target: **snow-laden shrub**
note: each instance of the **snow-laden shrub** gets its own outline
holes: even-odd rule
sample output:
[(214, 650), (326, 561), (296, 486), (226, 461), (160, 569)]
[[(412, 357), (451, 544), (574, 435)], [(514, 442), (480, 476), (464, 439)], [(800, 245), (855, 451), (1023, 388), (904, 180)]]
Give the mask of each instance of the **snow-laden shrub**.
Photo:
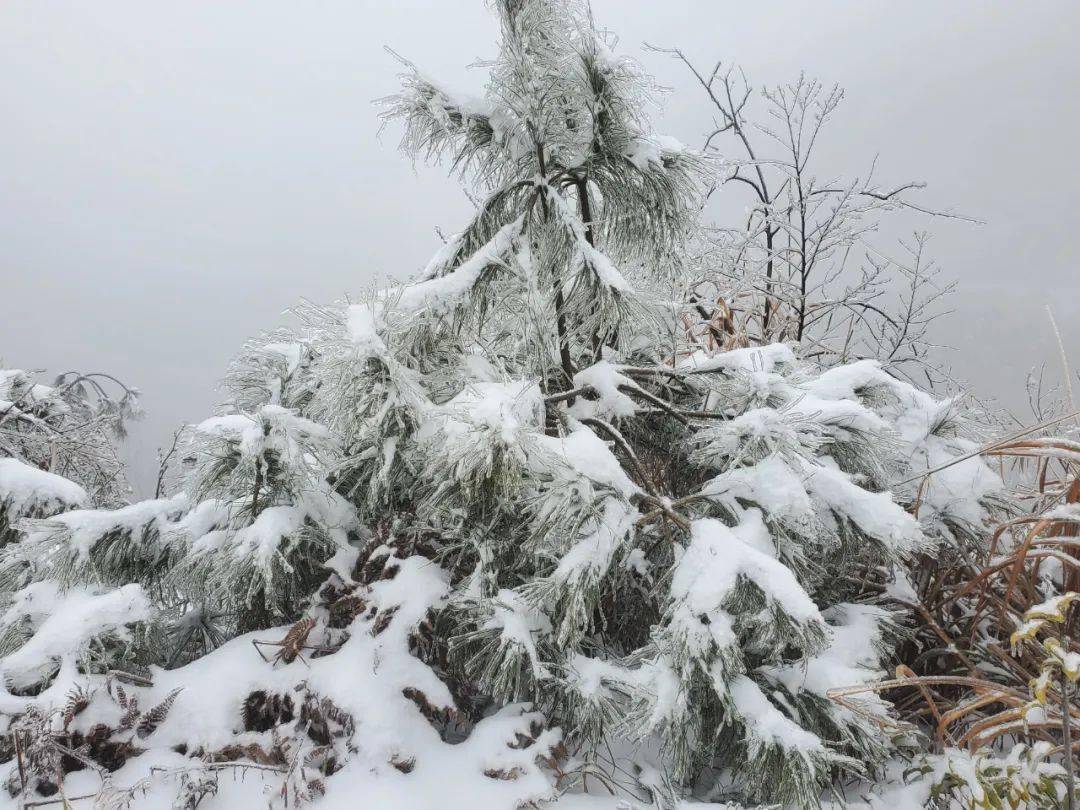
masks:
[[(15, 369), (0, 369), (0, 459), (9, 458), (68, 479), (81, 487), (87, 495), (78, 502), (112, 507), (124, 504), (130, 494), (116, 440), (126, 434), (126, 422), (139, 416), (138, 392), (108, 374), (69, 372), (59, 375), (51, 386), (36, 381), (34, 373)], [(0, 480), (0, 525), (14, 523), (19, 516), (3, 504), (14, 492), (23, 507), (33, 505), (24, 497), (28, 487), (44, 487), (43, 478), (31, 483), (23, 473), (21, 482), (14, 482), (9, 476)], [(45, 509), (50, 514), (73, 505), (70, 487), (63, 501)], [(42, 516), (46, 511), (31, 509), (26, 515)], [(4, 532), (0, 527), (0, 542)]]

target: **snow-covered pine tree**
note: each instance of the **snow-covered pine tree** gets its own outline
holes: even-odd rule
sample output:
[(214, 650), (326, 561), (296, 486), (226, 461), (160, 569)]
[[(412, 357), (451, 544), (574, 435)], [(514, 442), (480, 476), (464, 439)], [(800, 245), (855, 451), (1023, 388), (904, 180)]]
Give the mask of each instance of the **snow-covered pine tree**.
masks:
[(184, 528), (194, 540), (168, 576), (169, 585), (178, 593), (224, 610), (236, 619), (230, 625), (241, 632), (274, 626), (298, 618), (305, 600), (325, 576), (321, 564), (347, 545), (348, 533), (357, 527), (352, 509), (327, 486), (326, 472), (334, 463), (337, 449), (326, 428), (300, 415), (310, 395), (303, 366), (310, 352), (302, 343), (270, 343), (248, 346), (230, 370), (227, 383), (233, 394), (227, 413), (196, 425), (184, 456), (191, 468), (184, 486), (194, 506)]
[[(0, 619), (0, 709), (14, 747), (1, 748), (9, 794), (24, 801), (58, 793), (94, 795), (109, 807), (161, 801), (180, 807), (249, 807), (270, 790), (285, 806), (322, 797), (323, 806), (352, 806), (360, 794), (377, 806), (398, 804), (407, 795), (415, 807), (436, 807), (448, 790), (482, 806), (513, 808), (551, 795), (550, 781), (538, 764), (560, 741), (535, 712), (511, 706), (471, 725), (468, 744), (448, 745), (437, 732), (454, 714), (454, 698), (433, 671), (413, 656), (431, 611), (443, 606), (448, 588), (445, 573), (386, 532), (389, 523), (358, 531), (357, 511), (326, 485), (342, 467), (330, 432), (303, 416), (315, 390), (338, 378), (332, 358), (344, 345), (357, 361), (353, 343), (312, 328), (328, 361), (319, 377), (310, 374), (314, 343), (275, 334), (247, 344), (225, 381), (230, 395), (220, 414), (191, 428), (179, 451), (183, 467), (173, 495), (116, 509), (80, 509), (18, 524), (18, 540), (0, 552), (0, 590), (8, 599)], [(238, 632), (299, 617), (293, 626), (233, 638)], [(219, 776), (251, 769), (264, 779), (222, 780)], [(361, 389), (351, 389), (349, 411), (362, 406)], [(353, 736), (363, 723), (362, 744)]]
[[(404, 148), (413, 155), (444, 158), (486, 192), (475, 217), (432, 261), (419, 280), (349, 309), (346, 330), (361, 353), (368, 385), (352, 366), (328, 392), (367, 387), (359, 423), (352, 409), (326, 408), (323, 418), (342, 429), (348, 451), (338, 489), (377, 515), (395, 515), (395, 533), (438, 537), (440, 558), (454, 576), (454, 589), (436, 631), (446, 642), (447, 678), (495, 701), (535, 700), (586, 753), (614, 737), (658, 744), (664, 765), (661, 793), (681, 794), (715, 766), (741, 798), (811, 805), (837, 767), (861, 772), (879, 762), (890, 744), (877, 720), (833, 706), (824, 694), (829, 685), (872, 677), (889, 642), (890, 616), (864, 597), (867, 572), (890, 572), (930, 542), (886, 490), (941, 442), (955, 454), (957, 443), (933, 433), (944, 408), (869, 362), (823, 373), (779, 345), (712, 356), (692, 345), (694, 309), (670, 304), (689, 279), (682, 248), (693, 233), (709, 167), (698, 156), (647, 127), (648, 82), (631, 62), (614, 56), (577, 2), (497, 2), (503, 38), (484, 100), (461, 98), (411, 68), (402, 94), (389, 100), (388, 114), (405, 122)], [(984, 485), (960, 496), (975, 501), (995, 484), (977, 460), (968, 473)]]
[[(127, 420), (139, 417), (138, 392), (109, 374), (70, 372), (59, 375), (52, 386), (36, 382), (33, 373), (20, 370), (0, 370), (0, 543), (6, 553), (22, 559), (32, 557), (22, 545), (27, 521), (55, 518), (96, 505), (117, 507), (131, 495), (118, 449), (118, 440), (124, 437)], [(136, 584), (107, 595), (97, 588), (78, 588), (68, 593), (57, 581), (38, 581), (24, 576), (26, 565), (20, 564), (0, 577), (0, 593), (4, 610), (0, 623), (0, 652), (5, 662), (5, 687), (33, 690), (64, 666), (60, 654), (72, 648), (83, 652), (78, 625), (96, 625), (102, 648), (128, 640), (123, 626), (131, 616), (148, 617), (150, 605)]]
[[(441, 249), (418, 279), (341, 309), (302, 304), (300, 337), (276, 335), (248, 346), (230, 373), (227, 408), (191, 432), (179, 489), (169, 499), (27, 522), (20, 542), (0, 553), (0, 575), (13, 596), (0, 707), (20, 733), (42, 732), (117, 776), (43, 767), (28, 788), (10, 769), (12, 794), (49, 786), (61, 770), (67, 791), (177, 793), (182, 806), (239, 806), (254, 794), (215, 778), (222, 768), (257, 766), (279, 785), (275, 796), (322, 797), (322, 805), (443, 807), (457, 795), (467, 806), (510, 810), (600, 781), (615, 792), (669, 806), (689, 796), (814, 806), (837, 771), (868, 772), (889, 752), (886, 703), (865, 698), (856, 710), (830, 702), (826, 691), (877, 677), (894, 627), (881, 593), (902, 593), (904, 561), (933, 541), (889, 492), (890, 485), (969, 448), (948, 432), (950, 406), (892, 378), (872, 361), (823, 370), (782, 344), (718, 352), (697, 345), (697, 308), (683, 302), (692, 271), (682, 246), (693, 234), (711, 168), (700, 156), (648, 128), (649, 81), (632, 61), (614, 55), (578, 0), (498, 0), (501, 42), (484, 99), (461, 98), (409, 67), (403, 93), (388, 100), (388, 116), (404, 121), (407, 152), (448, 160), (485, 194), (473, 219)], [(935, 528), (982, 518), (976, 501), (995, 485), (981, 461), (954, 466), (949, 488), (925, 499)], [(153, 684), (127, 688), (122, 713), (112, 707), (103, 672), (139, 666)], [(165, 706), (145, 735), (136, 734), (130, 708), (132, 691), (143, 705)], [(97, 599), (92, 619), (72, 623), (73, 599)], [(291, 627), (224, 640), (240, 631), (295, 619)], [(279, 651), (264, 661), (250, 643), (270, 641)], [(67, 761), (42, 742), (37, 762)], [(172, 645), (148, 643), (171, 631)]]
[[(138, 393), (108, 374), (68, 372), (57, 377), (52, 387), (35, 381), (32, 373), (13, 369), (0, 371), (0, 548), (23, 538), (20, 525), (26, 519), (42, 519), (94, 505), (116, 506), (124, 502), (130, 493), (116, 441), (125, 435), (125, 421), (139, 416)], [(56, 612), (62, 597), (56, 583), (41, 583), (15, 599), (0, 622), (0, 655), (24, 645), (32, 634), (32, 617)], [(37, 681), (40, 661), (32, 644), (23, 654), (26, 672), (20, 672), (18, 661), (13, 662), (12, 684), (32, 685)], [(71, 618), (102, 608), (116, 610), (116, 601), (108, 605), (83, 600), (81, 594), (72, 600)], [(10, 584), (0, 585), (0, 595), (9, 596), (16, 589)], [(40, 640), (36, 648), (57, 644), (57, 638)], [(105, 619), (102, 635), (109, 635), (114, 627)], [(23, 548), (14, 545), (8, 550), (19, 553)], [(51, 660), (45, 669), (54, 669)]]
[[(304, 370), (310, 357), (308, 348), (299, 342), (280, 342), (275, 334), (246, 346), (229, 370), (225, 386), (230, 395), (222, 413), (187, 429), (179, 453), (183, 463), (176, 492), (167, 498), (145, 501), (116, 509), (74, 510), (23, 524), (21, 541), (0, 558), (0, 583), (5, 591), (32, 595), (41, 589), (121, 588), (133, 585), (157, 594), (153, 622), (142, 650), (125, 649), (108, 661), (112, 665), (175, 664), (214, 647), (239, 632), (272, 626), (298, 618), (306, 598), (325, 577), (322, 563), (348, 544), (347, 533), (355, 528), (354, 512), (326, 485), (326, 471), (333, 463), (335, 449), (326, 429), (297, 413), (310, 398)], [(15, 612), (9, 618), (22, 626), (26, 617)], [(43, 668), (42, 677), (52, 677), (50, 667)], [(150, 617), (139, 607), (139, 620)]]

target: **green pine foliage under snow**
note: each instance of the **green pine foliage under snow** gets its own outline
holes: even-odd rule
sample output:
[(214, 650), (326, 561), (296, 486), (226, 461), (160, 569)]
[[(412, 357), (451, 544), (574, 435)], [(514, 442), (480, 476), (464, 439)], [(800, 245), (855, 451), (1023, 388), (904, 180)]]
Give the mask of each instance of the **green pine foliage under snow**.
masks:
[(551, 801), (577, 808), (585, 791), (647, 807), (709, 801), (814, 807), (842, 780), (877, 778), (905, 743), (886, 701), (870, 693), (841, 706), (828, 690), (871, 683), (888, 668), (905, 616), (894, 597), (910, 592), (906, 571), (917, 555), (978, 535), (1001, 482), (977, 457), (953, 466), (932, 491), (900, 482), (973, 449), (955, 404), (923, 393), (872, 360), (821, 368), (787, 343), (723, 350), (697, 341), (700, 308), (689, 303), (699, 214), (716, 168), (700, 154), (649, 129), (650, 82), (634, 62), (614, 54), (574, 0), (499, 0), (501, 42), (484, 99), (461, 99), (408, 65), (401, 94), (386, 100), (386, 116), (402, 123), (407, 153), (449, 165), (484, 196), (474, 215), (415, 280), (345, 306), (298, 306), (296, 330), (249, 343), (230, 369), (222, 412), (184, 431), (166, 497), (123, 506), (9, 442), (12, 408), (38, 419), (20, 403), (0, 402), (0, 549), (2, 713), (8, 732), (4, 780), (13, 802), (86, 793), (106, 807), (324, 806), (517, 808)]

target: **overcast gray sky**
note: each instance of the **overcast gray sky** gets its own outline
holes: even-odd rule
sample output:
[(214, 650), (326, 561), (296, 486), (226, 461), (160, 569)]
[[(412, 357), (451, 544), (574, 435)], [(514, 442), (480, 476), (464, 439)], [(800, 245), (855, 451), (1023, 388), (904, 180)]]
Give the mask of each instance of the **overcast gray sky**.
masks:
[[(135, 431), (128, 449), (144, 487), (155, 469), (154, 452), (176, 424), (205, 417), (219, 398), (214, 386), (241, 340), (277, 323), (281, 312), (301, 297), (330, 302), (388, 276), (408, 276), (438, 244), (434, 227), (454, 230), (469, 209), (457, 183), (442, 171), (413, 166), (396, 154), (397, 131), (380, 129), (373, 100), (395, 90), (398, 66), (382, 48), (390, 45), (448, 84), (476, 90), (483, 76), (465, 65), (493, 53), (494, 24), (482, 0), (329, 0), (312, 4), (271, 0), (78, 0), (6, 0), (0, 10), (0, 360), (13, 367), (112, 371), (143, 390), (148, 417)], [(926, 179), (924, 201), (987, 220), (982, 226), (930, 221), (932, 253), (961, 287), (942, 337), (954, 346), (951, 366), (980, 393), (1019, 407), (1026, 370), (1036, 362), (1058, 367), (1057, 350), (1043, 307), (1052, 303), (1075, 365), (1080, 362), (1080, 284), (1076, 190), (1080, 185), (1080, 65), (1075, 44), (1080, 2), (733, 2), (722, 0), (592, 0), (598, 22), (620, 35), (620, 50), (637, 56), (672, 92), (658, 127), (691, 144), (699, 143), (710, 115), (676, 64), (640, 48), (642, 41), (679, 46), (701, 61), (719, 58), (741, 64), (756, 83), (776, 83), (805, 72), (847, 88), (847, 98), (821, 147), (822, 166), (852, 175), (878, 154), (881, 182)]]

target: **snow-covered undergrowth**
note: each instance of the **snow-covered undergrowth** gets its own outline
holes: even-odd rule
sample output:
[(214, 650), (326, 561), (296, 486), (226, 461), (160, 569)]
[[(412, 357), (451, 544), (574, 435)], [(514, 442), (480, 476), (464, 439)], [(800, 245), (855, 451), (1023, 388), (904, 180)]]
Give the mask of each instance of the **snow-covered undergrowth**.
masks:
[[(384, 440), (377, 418), (356, 421), (362, 446), (346, 457), (332, 419), (323, 428), (280, 404), (206, 421), (192, 431), (186, 488), (167, 499), (103, 511), (73, 509), (20, 524), (20, 540), (0, 551), (0, 576), (12, 597), (3, 616), (3, 711), (32, 768), (9, 762), (9, 791), (52, 795), (59, 767), (66, 796), (106, 794), (144, 808), (200, 799), (199, 808), (308, 800), (343, 808), (362, 795), (375, 806), (512, 808), (557, 797), (570, 807), (618, 806), (581, 792), (611, 789), (630, 802), (672, 796), (681, 752), (699, 745), (711, 721), (717, 752), (700, 767), (724, 769), (711, 791), (749, 792), (738, 765), (768, 762), (813, 781), (817, 763), (888, 755), (889, 743), (864, 716), (830, 705), (827, 690), (879, 678), (896, 605), (863, 597), (837, 575), (844, 559), (874, 554), (895, 587), (909, 555), (935, 541), (926, 529), (970, 517), (971, 502), (950, 489), (924, 494), (922, 526), (877, 485), (965, 451), (967, 443), (937, 434), (942, 404), (866, 362), (820, 371), (798, 360), (788, 347), (773, 346), (681, 361), (663, 375), (686, 383), (699, 403), (679, 409), (718, 415), (684, 425), (681, 454), (696, 472), (696, 494), (651, 494), (657, 480), (595, 424), (614, 426), (605, 400), (627, 395), (619, 425), (640, 417), (634, 377), (642, 367), (601, 361), (577, 375), (577, 402), (555, 396), (556, 430), (544, 429), (552, 405), (534, 381), (497, 382), (475, 353), (461, 359), (459, 392), (437, 405), (419, 373), (403, 375), (413, 386), (406, 431)], [(355, 334), (356, 312), (345, 310), (302, 347), (322, 359), (309, 368), (336, 402), (340, 374), (397, 363), (384, 344)], [(75, 488), (22, 469), (2, 479), (9, 503)], [(464, 511), (485, 499), (503, 528), (471, 536)], [(996, 481), (980, 461), (965, 462), (968, 492), (990, 493)], [(391, 500), (419, 490), (423, 519)], [(269, 381), (278, 393), (313, 387), (288, 377)], [(272, 366), (282, 349), (274, 344), (248, 352)], [(376, 414), (385, 415), (402, 394), (383, 389)], [(859, 709), (882, 719), (889, 705), (868, 697)], [(384, 480), (396, 462), (412, 480), (406, 487)], [(319, 487), (341, 476), (350, 483), (344, 494)], [(346, 473), (388, 451), (366, 476)], [(374, 486), (382, 486), (382, 506), (367, 506)], [(262, 628), (220, 642), (260, 619)], [(715, 702), (716, 719), (701, 716)]]
[(122, 506), (80, 496), (72, 486), (7, 463), (0, 499), (16, 518), (0, 557), (0, 640), (5, 783), (12, 802), (87, 795), (104, 807), (355, 806), (503, 810), (554, 803), (563, 808), (666, 807), (731, 803), (817, 806), (831, 787), (884, 774), (899, 744), (889, 702), (870, 694), (837, 703), (830, 692), (881, 678), (895, 643), (912, 560), (960, 531), (978, 531), (1000, 482), (978, 457), (958, 463), (923, 489), (903, 481), (972, 449), (956, 404), (923, 393), (873, 360), (822, 368), (788, 344), (723, 349), (700, 344), (701, 307), (691, 303), (686, 241), (694, 232), (713, 167), (701, 155), (651, 131), (643, 111), (651, 85), (633, 62), (616, 56), (593, 29), (585, 6), (569, 0), (498, 2), (503, 43), (486, 99), (461, 99), (413, 70), (387, 110), (405, 125), (404, 146), (414, 154), (449, 157), (487, 193), (476, 215), (415, 280), (343, 307), (298, 307), (299, 328), (249, 343), (233, 364), (221, 413), (185, 431), (165, 498)]

